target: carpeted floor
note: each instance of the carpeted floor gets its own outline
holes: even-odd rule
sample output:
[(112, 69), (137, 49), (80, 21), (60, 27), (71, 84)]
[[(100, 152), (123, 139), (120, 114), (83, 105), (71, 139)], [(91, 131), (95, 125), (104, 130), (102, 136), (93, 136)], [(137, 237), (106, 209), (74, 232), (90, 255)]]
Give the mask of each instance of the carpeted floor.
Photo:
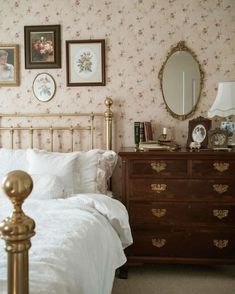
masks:
[(127, 280), (115, 278), (112, 294), (235, 294), (235, 266), (223, 266), (189, 265), (147, 265), (129, 268), (129, 275)]

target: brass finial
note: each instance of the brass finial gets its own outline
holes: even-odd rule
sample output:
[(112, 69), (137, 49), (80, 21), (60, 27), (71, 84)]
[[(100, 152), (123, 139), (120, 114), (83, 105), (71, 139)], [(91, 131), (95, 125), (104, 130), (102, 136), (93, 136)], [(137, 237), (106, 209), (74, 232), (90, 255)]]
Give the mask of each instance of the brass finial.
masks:
[(5, 193), (10, 199), (13, 204), (22, 204), (23, 202), (28, 196), (31, 192), (33, 188), (33, 182), (31, 177), (25, 172), (20, 170), (16, 170), (16, 171), (9, 172), (4, 178), (2, 182), (2, 186)]
[(113, 102), (112, 98), (110, 97), (106, 97), (105, 101), (105, 105), (109, 108), (112, 106)]
[(35, 225), (34, 221), (29, 217), (25, 215), (21, 207), (25, 199), (31, 193), (33, 186), (33, 182), (31, 177), (25, 172), (20, 170), (16, 170), (8, 173), (4, 178), (2, 184), (3, 189), (8, 197), (9, 197), (14, 207), (13, 210), (12, 215), (4, 220), (0, 223), (0, 233), (1, 237), (6, 241), (6, 245), (5, 249), (9, 252), (19, 252), (27, 250), (31, 245), (30, 241), (30, 237), (36, 233), (34, 231)]

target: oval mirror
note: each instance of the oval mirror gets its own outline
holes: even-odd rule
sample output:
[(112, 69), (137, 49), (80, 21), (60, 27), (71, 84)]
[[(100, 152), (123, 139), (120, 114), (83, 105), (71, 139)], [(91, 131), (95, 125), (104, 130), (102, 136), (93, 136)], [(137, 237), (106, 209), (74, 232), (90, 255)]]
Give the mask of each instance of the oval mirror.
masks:
[(192, 115), (195, 110), (199, 100), (201, 93), (203, 82), (204, 74), (194, 52), (186, 46), (184, 41), (180, 41), (176, 46), (172, 48), (163, 64), (159, 73), (159, 77), (161, 86), (162, 95), (168, 111), (170, 112), (172, 116), (178, 119), (183, 120), (187, 118)]

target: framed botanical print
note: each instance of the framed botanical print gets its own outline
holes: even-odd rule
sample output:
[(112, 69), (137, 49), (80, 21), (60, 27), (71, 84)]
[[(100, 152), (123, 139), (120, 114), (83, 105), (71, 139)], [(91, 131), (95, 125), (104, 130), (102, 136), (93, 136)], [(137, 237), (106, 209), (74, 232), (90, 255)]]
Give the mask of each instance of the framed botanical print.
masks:
[(33, 82), (33, 92), (35, 96), (38, 100), (42, 102), (46, 102), (52, 99), (55, 93), (56, 87), (55, 81), (51, 75), (47, 73), (39, 73), (35, 78)]
[(54, 68), (61, 68), (61, 48), (60, 29), (60, 25), (42, 25), (40, 26), (25, 26), (24, 29), (25, 54), (25, 69), (33, 69)]
[(189, 120), (188, 131), (188, 135), (187, 146), (190, 146), (190, 143), (193, 142), (200, 143), (201, 148), (208, 148), (208, 133), (211, 127), (211, 120), (201, 116), (195, 119)]
[(66, 59), (67, 81), (67, 86), (105, 86), (105, 42), (104, 38), (99, 40), (70, 40), (66, 41)]
[(19, 45), (11, 44), (7, 45), (0, 45), (0, 86), (19, 86)]

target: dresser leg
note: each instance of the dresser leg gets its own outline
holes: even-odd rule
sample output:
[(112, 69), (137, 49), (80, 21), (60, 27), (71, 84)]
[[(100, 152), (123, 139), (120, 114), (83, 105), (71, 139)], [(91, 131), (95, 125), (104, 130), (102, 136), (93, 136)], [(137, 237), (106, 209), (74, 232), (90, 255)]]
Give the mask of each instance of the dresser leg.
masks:
[(123, 279), (127, 279), (128, 277), (128, 266), (127, 265), (123, 265), (123, 266), (119, 268), (118, 277), (118, 278)]

